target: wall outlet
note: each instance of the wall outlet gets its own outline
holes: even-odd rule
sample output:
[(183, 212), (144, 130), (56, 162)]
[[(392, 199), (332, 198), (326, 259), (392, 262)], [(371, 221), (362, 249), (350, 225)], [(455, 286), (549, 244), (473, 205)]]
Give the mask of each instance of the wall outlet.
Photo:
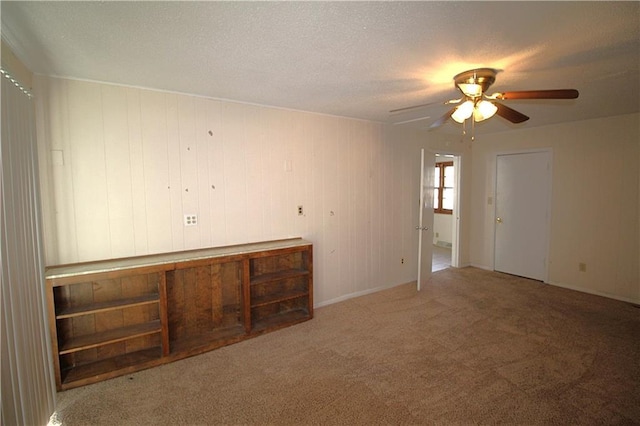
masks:
[(586, 272), (586, 263), (579, 263), (578, 268), (580, 272)]
[(299, 216), (302, 216), (304, 214), (303, 211), (303, 205), (302, 207), (301, 205), (297, 207), (297, 211)]
[(401, 258), (401, 264), (404, 264), (404, 258)]
[(439, 232), (436, 232), (435, 235), (436, 238), (439, 237)]
[(195, 214), (187, 214), (185, 215), (184, 216), (184, 226), (193, 226), (197, 225), (197, 215)]

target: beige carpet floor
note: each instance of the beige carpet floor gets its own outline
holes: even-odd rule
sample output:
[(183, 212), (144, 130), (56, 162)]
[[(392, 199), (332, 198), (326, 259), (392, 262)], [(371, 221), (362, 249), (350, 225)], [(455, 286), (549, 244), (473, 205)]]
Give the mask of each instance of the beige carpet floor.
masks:
[(546, 285), (539, 282), (473, 268), (449, 269), (434, 273), (431, 283), (419, 293), (409, 284), (317, 309), (313, 320), (263, 336), (174, 363), (58, 394), (58, 410), (53, 423), (68, 425), (120, 425), (311, 424), (334, 425), (395, 424), (640, 424), (640, 309), (631, 304)]

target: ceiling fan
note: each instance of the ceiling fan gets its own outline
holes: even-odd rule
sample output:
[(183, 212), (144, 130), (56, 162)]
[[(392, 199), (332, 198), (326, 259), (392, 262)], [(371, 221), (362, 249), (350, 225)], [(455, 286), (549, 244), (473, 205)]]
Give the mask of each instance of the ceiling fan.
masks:
[[(499, 92), (489, 95), (485, 92), (495, 81), (498, 70), (490, 68), (479, 68), (460, 73), (454, 76), (455, 87), (462, 92), (462, 98), (445, 101), (444, 105), (461, 104), (450, 109), (447, 113), (431, 124), (429, 128), (433, 129), (442, 125), (450, 118), (461, 124), (470, 118), (472, 123), (483, 121), (495, 115), (500, 116), (513, 123), (519, 123), (527, 121), (529, 117), (501, 103), (495, 102), (497, 100), (528, 99), (576, 99), (580, 93), (574, 89), (538, 90)], [(389, 112), (393, 114), (432, 105), (431, 103), (396, 109)]]

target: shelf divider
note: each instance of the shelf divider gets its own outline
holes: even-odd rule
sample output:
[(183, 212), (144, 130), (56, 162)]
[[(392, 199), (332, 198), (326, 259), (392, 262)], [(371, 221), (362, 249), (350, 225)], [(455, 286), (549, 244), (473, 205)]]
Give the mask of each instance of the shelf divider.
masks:
[(68, 388), (75, 387), (79, 384), (84, 384), (93, 383), (97, 377), (103, 376), (103, 379), (114, 377), (120, 374), (122, 370), (137, 370), (141, 364), (149, 364), (158, 363), (161, 357), (161, 347), (154, 347), (134, 352), (132, 352), (101, 360), (85, 364), (73, 366), (62, 371), (63, 378), (62, 383), (64, 389)]
[(150, 322), (139, 324), (129, 326), (97, 333), (75, 337), (64, 343), (60, 348), (59, 354), (61, 355), (93, 348), (131, 339), (147, 335), (161, 332), (161, 327), (160, 320), (156, 320)]
[(276, 293), (265, 296), (252, 298), (251, 303), (251, 308), (255, 308), (257, 307), (271, 304), (303, 297), (307, 297), (309, 295), (308, 291), (297, 291), (295, 292), (289, 291), (286, 292)]
[(63, 309), (55, 316), (58, 319), (70, 318), (85, 315), (109, 311), (131, 307), (144, 305), (158, 303), (159, 299), (159, 294), (151, 294), (125, 299), (103, 302), (96, 303), (86, 306), (79, 306)]
[(282, 280), (287, 279), (294, 278), (302, 276), (309, 275), (309, 271), (305, 269), (295, 268), (297, 269), (291, 269), (275, 272), (263, 274), (251, 277), (250, 281), (252, 285), (260, 284), (272, 281)]

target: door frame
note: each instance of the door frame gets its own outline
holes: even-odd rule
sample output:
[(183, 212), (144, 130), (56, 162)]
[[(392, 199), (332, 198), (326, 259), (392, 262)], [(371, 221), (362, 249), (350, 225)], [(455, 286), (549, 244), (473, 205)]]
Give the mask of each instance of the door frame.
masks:
[(496, 261), (496, 233), (497, 229), (496, 225), (497, 211), (497, 194), (498, 176), (497, 169), (499, 156), (524, 154), (545, 153), (549, 154), (549, 178), (547, 192), (547, 201), (548, 205), (547, 216), (545, 222), (546, 227), (545, 232), (546, 241), (545, 252), (544, 274), (543, 282), (547, 284), (549, 277), (549, 260), (551, 233), (551, 219), (552, 201), (553, 179), (553, 150), (550, 146), (545, 148), (536, 148), (517, 150), (501, 151), (495, 152), (493, 160), (493, 207), (492, 230), (493, 234), (492, 263), (492, 270), (495, 271)]
[(452, 241), (451, 266), (456, 268), (460, 267), (460, 221), (461, 213), (460, 215), (461, 189), (461, 182), (462, 156), (459, 154), (452, 154), (454, 159), (454, 190), (455, 192), (453, 213)]

